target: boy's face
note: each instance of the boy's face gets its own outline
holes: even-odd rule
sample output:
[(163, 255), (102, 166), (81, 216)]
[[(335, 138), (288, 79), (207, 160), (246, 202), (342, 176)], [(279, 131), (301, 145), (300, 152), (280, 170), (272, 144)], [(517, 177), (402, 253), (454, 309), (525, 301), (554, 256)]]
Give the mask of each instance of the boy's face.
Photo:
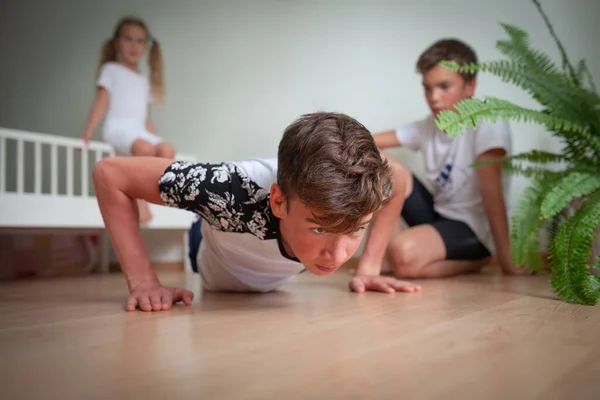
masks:
[(271, 205), (274, 215), (280, 219), (280, 230), (286, 252), (291, 256), (299, 259), (308, 271), (316, 275), (323, 276), (331, 274), (350, 259), (359, 248), (371, 216), (363, 217), (363, 223), (357, 231), (351, 234), (326, 233), (314, 220), (312, 211), (303, 204), (298, 198), (286, 199), (280, 187), (276, 184), (271, 187)]
[(476, 84), (475, 78), (467, 83), (459, 74), (440, 65), (437, 65), (433, 68), (424, 72), (422, 80), (426, 99), (432, 113), (436, 116), (440, 111), (447, 110), (456, 111), (454, 105), (462, 100), (472, 97), (474, 93)]

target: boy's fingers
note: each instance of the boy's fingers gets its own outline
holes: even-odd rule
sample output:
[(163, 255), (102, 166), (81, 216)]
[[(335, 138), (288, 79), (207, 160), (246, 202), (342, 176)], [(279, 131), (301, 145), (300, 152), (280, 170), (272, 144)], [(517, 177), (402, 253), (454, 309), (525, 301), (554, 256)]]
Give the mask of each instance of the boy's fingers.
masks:
[(383, 281), (379, 280), (374, 283), (373, 282), (373, 286), (376, 290), (387, 293), (391, 293), (395, 292), (394, 288), (389, 285)]
[(393, 286), (397, 291), (412, 292), (418, 291), (422, 288), (418, 285), (417, 285), (407, 282), (401, 281), (397, 281), (393, 283)]
[(133, 296), (129, 296), (126, 303), (126, 311), (135, 311), (138, 304), (138, 303), (137, 299)]
[(143, 311), (152, 311), (152, 306), (150, 302), (150, 298), (146, 295), (138, 298), (138, 307)]
[(173, 297), (171, 293), (172, 292), (167, 292), (162, 295), (162, 310), (169, 310), (171, 307), (173, 303)]
[(157, 293), (151, 296), (151, 301), (153, 310), (155, 311), (159, 311), (163, 308), (162, 307), (161, 295)]
[(189, 291), (185, 291), (185, 292), (183, 295), (183, 300), (185, 305), (187, 306), (191, 306), (194, 296), (193, 292)]
[(193, 292), (180, 288), (176, 288), (174, 294), (173, 303), (180, 302), (178, 301), (183, 301), (185, 305), (190, 306), (192, 302), (194, 297)]
[(364, 283), (360, 278), (354, 277), (350, 282), (349, 286), (351, 290), (360, 293), (364, 292), (365, 288), (365, 284)]

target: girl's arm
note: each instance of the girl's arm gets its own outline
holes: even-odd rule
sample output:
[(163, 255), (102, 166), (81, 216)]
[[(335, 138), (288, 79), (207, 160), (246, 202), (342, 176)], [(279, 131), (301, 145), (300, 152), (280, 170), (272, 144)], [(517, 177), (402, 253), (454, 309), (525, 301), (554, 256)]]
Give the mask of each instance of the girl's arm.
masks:
[(109, 100), (109, 91), (102, 87), (98, 87), (96, 96), (93, 102), (87, 124), (84, 132), (82, 138), (86, 144), (92, 139), (94, 133), (96, 128), (104, 116), (105, 115)]

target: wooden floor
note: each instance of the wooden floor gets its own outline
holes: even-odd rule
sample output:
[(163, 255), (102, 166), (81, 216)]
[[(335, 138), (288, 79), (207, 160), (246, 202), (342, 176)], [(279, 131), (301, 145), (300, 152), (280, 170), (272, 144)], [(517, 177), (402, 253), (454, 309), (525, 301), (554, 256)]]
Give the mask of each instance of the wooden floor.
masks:
[(166, 313), (123, 312), (126, 289), (121, 274), (5, 284), (0, 285), (0, 388), (3, 399), (157, 399), (482, 399), (600, 399), (600, 307), (575, 306), (556, 300), (547, 286), (548, 277), (508, 278), (494, 272), (424, 283), (421, 294), (357, 294), (347, 291), (348, 271), (341, 271), (330, 277), (320, 278), (306, 274), (278, 293), (250, 295), (201, 293), (198, 277), (174, 273), (161, 274), (165, 284), (183, 285), (195, 291), (196, 297), (193, 307), (179, 306)]

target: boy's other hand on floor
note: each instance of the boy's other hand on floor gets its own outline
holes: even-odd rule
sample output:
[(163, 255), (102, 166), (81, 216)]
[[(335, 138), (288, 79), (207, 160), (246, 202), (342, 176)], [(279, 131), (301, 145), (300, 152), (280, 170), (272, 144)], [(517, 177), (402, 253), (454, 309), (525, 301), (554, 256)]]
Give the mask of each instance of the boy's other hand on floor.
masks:
[(361, 293), (368, 290), (377, 291), (388, 293), (401, 292), (417, 292), (421, 290), (420, 286), (409, 282), (398, 280), (394, 277), (377, 275), (378, 276), (362, 275), (358, 275), (353, 277), (349, 284), (350, 289), (355, 292)]
[(182, 301), (186, 306), (190, 306), (194, 296), (191, 291), (180, 288), (165, 287), (157, 282), (148, 282), (137, 285), (132, 291), (127, 300), (126, 307), (126, 311), (134, 311), (138, 308), (143, 311), (161, 311), (171, 309), (172, 305)]
[(528, 269), (524, 266), (517, 266), (513, 261), (511, 255), (507, 255), (503, 257), (499, 257), (499, 262), (503, 275), (512, 276), (526, 276), (531, 275)]

